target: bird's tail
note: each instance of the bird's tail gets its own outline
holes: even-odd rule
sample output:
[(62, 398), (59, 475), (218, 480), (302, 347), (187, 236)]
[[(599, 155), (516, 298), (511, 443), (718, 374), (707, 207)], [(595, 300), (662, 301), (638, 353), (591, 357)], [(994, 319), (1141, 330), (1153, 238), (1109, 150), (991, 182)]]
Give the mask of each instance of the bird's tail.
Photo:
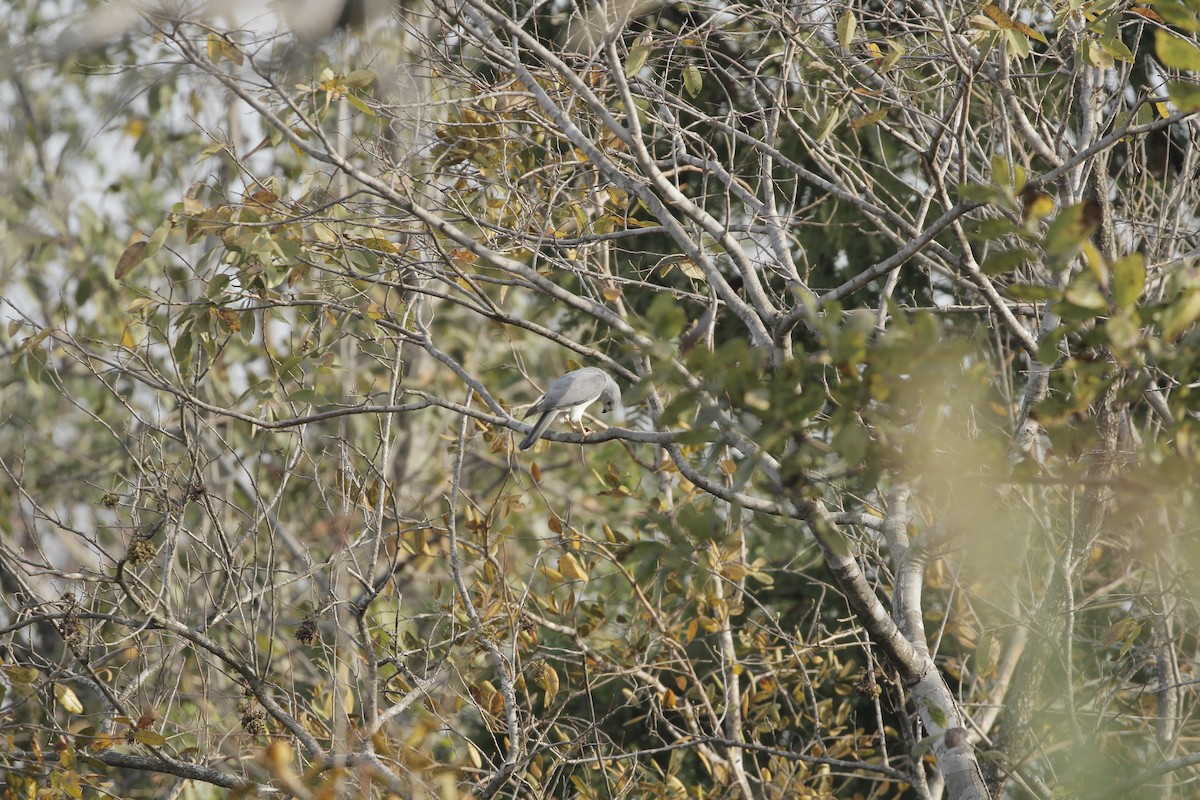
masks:
[(557, 415), (558, 410), (550, 410), (543, 413), (539, 418), (531, 431), (518, 445), (519, 450), (525, 451), (533, 447), (541, 437)]

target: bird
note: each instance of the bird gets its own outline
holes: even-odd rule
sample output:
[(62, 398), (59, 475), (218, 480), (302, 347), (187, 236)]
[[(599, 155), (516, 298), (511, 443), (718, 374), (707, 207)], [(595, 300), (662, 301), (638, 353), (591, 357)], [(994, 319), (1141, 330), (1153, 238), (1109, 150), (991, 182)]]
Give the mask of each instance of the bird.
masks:
[(518, 448), (523, 451), (533, 447), (560, 412), (566, 412), (573, 427), (579, 424), (587, 407), (597, 400), (603, 400), (603, 412), (610, 412), (621, 400), (620, 388), (608, 373), (596, 367), (585, 367), (565, 374), (552, 382), (541, 398), (526, 410), (522, 418), (527, 418), (535, 414), (541, 414), (530, 433), (519, 443)]

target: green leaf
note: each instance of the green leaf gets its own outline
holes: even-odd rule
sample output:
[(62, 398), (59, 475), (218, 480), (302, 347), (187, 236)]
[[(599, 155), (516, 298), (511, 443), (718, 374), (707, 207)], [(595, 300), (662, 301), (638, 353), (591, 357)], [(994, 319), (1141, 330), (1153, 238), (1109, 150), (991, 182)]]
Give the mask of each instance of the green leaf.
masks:
[(1112, 68), (1115, 64), (1115, 60), (1112, 54), (1102, 47), (1098, 42), (1090, 40), (1084, 40), (1081, 44), (1085, 61), (1093, 66), (1102, 69), (1107, 69)]
[(1135, 305), (1145, 289), (1146, 270), (1145, 270), (1143, 254), (1135, 252), (1125, 256), (1117, 261), (1112, 268), (1111, 288), (1115, 304), (1120, 308), (1129, 309)]
[(685, 90), (690, 97), (696, 98), (702, 89), (702, 75), (699, 69), (694, 65), (689, 65), (682, 70), (683, 83)]
[(1034, 302), (1055, 299), (1060, 296), (1060, 290), (1055, 287), (1031, 284), (1012, 284), (1007, 289), (1008, 294), (1015, 299)]
[(255, 311), (248, 310), (241, 313), (241, 333), (242, 339), (248, 343), (252, 342), (255, 333), (257, 316)]
[(220, 297), (232, 280), (231, 276), (225, 273), (219, 273), (212, 278), (205, 292), (205, 296), (209, 299), (216, 299)]
[(1200, 291), (1190, 291), (1165, 309), (1161, 316), (1162, 334), (1165, 339), (1172, 340), (1176, 339), (1190, 327), (1200, 315)]
[(929, 703), (926, 708), (931, 721), (939, 728), (945, 728), (948, 721), (947, 713), (939, 706), (933, 703)]
[(1127, 630), (1122, 640), (1122, 645), (1118, 657), (1122, 658), (1127, 654), (1141, 634), (1142, 628), (1142, 624), (1138, 621), (1131, 620), (1131, 624), (1127, 626)]
[(1007, 29), (1003, 31), (1009, 46), (1010, 55), (1020, 58), (1028, 57), (1031, 51), (1029, 40), (1016, 30)]
[(1200, 19), (1190, 4), (1176, 0), (1155, 0), (1153, 10), (1166, 22), (1190, 32), (1197, 32), (1200, 28)]
[(937, 737), (932, 735), (922, 738), (913, 748), (909, 757), (913, 760), (918, 760), (924, 756), (932, 754), (933, 750), (933, 746)]
[(33, 684), (39, 677), (39, 672), (34, 668), (15, 665), (3, 665), (2, 670), (13, 684), (19, 686), (27, 686)]
[(1180, 111), (1189, 112), (1200, 111), (1200, 86), (1182, 81), (1169, 81), (1167, 85), (1168, 94), (1171, 100)]
[(825, 141), (831, 134), (841, 120), (841, 114), (839, 108), (833, 107), (826, 114), (818, 126), (815, 138), (819, 142)]
[(836, 27), (839, 44), (844, 48), (848, 48), (853, 41), (855, 36), (857, 25), (857, 21), (853, 11), (847, 10), (839, 19)]
[(134, 731), (133, 738), (139, 743), (151, 746), (160, 747), (167, 744), (167, 740), (161, 733), (148, 729), (143, 730)]
[(365, 88), (371, 85), (375, 79), (375, 75), (373, 71), (366, 69), (359, 69), (351, 72), (344, 78), (343, 83), (345, 86), (355, 88)]
[(1200, 70), (1200, 48), (1194, 43), (1168, 30), (1158, 29), (1155, 34), (1155, 46), (1158, 57), (1163, 64), (1170, 68), (1182, 70)]
[(859, 116), (851, 120), (851, 128), (857, 130), (874, 124), (885, 118), (889, 112), (889, 108), (880, 108), (875, 111)]
[(898, 61), (907, 51), (903, 46), (897, 43), (889, 41), (890, 50), (887, 56), (883, 60), (879, 67), (879, 72), (885, 73), (895, 65)]
[(1112, 37), (1101, 42), (1101, 46), (1111, 55), (1116, 59), (1126, 63), (1134, 64), (1134, 56), (1127, 46), (1118, 37)]
[(1142, 337), (1139, 326), (1128, 317), (1123, 315), (1110, 318), (1105, 324), (1104, 328), (1107, 339), (1117, 352), (1133, 350), (1141, 341)]
[(372, 117), (376, 116), (375, 111), (373, 110), (360, 98), (351, 93), (344, 95), (346, 99), (354, 108), (367, 115)]
[(980, 267), (982, 272), (986, 275), (995, 275), (1007, 272), (1035, 258), (1035, 254), (1024, 248), (1019, 248), (1014, 250), (1003, 251), (989, 255)]
[(991, 631), (986, 631), (979, 637), (974, 654), (976, 672), (982, 677), (989, 675), (996, 665), (998, 650), (996, 639)]
[(1099, 204), (1094, 200), (1090, 200), (1064, 208), (1049, 226), (1043, 243), (1046, 253), (1051, 256), (1062, 257), (1073, 255), (1082, 244), (1095, 230), (1099, 221)]
[(181, 371), (186, 372), (191, 361), (194, 342), (191, 327), (180, 332), (172, 348), (172, 356)]
[(652, 302), (646, 314), (646, 319), (656, 337), (663, 340), (668, 340), (679, 334), (686, 322), (684, 313), (677, 302), (669, 294), (660, 294)]
[(992, 180), (995, 185), (1002, 187), (1012, 185), (1012, 173), (1010, 169), (1008, 160), (1003, 156), (998, 155), (991, 158), (991, 168)]
[(1108, 307), (1107, 300), (1101, 290), (1094, 274), (1085, 270), (1074, 277), (1064, 293), (1064, 300), (1077, 308), (1097, 313), (1106, 311)]
[(849, 465), (856, 467), (862, 463), (866, 455), (869, 443), (869, 439), (865, 430), (855, 422), (845, 420), (842, 425), (835, 430), (832, 440), (833, 447)]
[(958, 195), (965, 200), (983, 203), (1002, 205), (1005, 198), (1004, 193), (992, 186), (972, 183), (958, 185), (957, 189)]
[(1018, 232), (1018, 228), (1005, 218), (987, 218), (978, 221), (969, 234), (970, 238), (979, 241), (989, 241)]
[(321, 402), (322, 398), (314, 388), (302, 388), (289, 393), (286, 396), (288, 401), (303, 404), (317, 404)]
[(626, 77), (632, 78), (644, 67), (651, 52), (652, 35), (648, 30), (638, 36), (630, 50), (624, 70)]
[(169, 218), (157, 227), (147, 243), (147, 247), (143, 255), (143, 259), (149, 258), (156, 254), (161, 248), (165, 242), (168, 235), (173, 226), (173, 221)]

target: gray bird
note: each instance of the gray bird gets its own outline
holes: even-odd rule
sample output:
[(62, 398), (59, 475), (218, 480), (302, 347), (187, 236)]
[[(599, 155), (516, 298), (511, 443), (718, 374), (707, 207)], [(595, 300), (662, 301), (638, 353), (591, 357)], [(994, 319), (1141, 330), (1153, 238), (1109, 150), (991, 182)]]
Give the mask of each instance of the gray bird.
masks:
[(538, 413), (542, 414), (531, 431), (518, 445), (520, 450), (528, 450), (536, 443), (559, 413), (567, 412), (572, 426), (579, 425), (587, 407), (597, 400), (603, 400), (602, 410), (608, 412), (621, 402), (620, 389), (613, 379), (603, 370), (593, 367), (586, 367), (566, 374), (551, 383), (544, 395), (525, 412), (523, 419)]

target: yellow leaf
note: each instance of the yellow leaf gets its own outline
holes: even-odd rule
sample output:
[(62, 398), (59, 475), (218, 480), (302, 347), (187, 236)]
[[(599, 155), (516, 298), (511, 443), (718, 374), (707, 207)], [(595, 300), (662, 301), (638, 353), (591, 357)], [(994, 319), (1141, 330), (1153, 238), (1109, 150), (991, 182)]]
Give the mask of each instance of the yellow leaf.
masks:
[(566, 580), (573, 581), (580, 581), (586, 584), (588, 581), (588, 576), (573, 555), (568, 553), (561, 556), (558, 563), (558, 570)]
[(750, 572), (745, 565), (734, 563), (728, 563), (722, 566), (721, 571), (722, 576), (733, 581), (738, 581), (745, 577)]
[(875, 62), (876, 68), (882, 64), (883, 56), (882, 51), (878, 44), (874, 42), (869, 42), (867, 45), (868, 56)]
[(127, 121), (123, 129), (124, 133), (134, 139), (140, 139), (146, 130), (146, 122), (141, 119), (134, 118)]
[(59, 786), (65, 795), (75, 800), (79, 800), (82, 796), (82, 788), (79, 775), (75, 770), (69, 769), (64, 769), (59, 774)]
[(686, 276), (694, 280), (704, 280), (704, 273), (701, 267), (694, 261), (690, 258), (683, 258), (675, 264), (679, 270)]
[(292, 745), (285, 740), (276, 740), (267, 746), (261, 753), (261, 759), (275, 777), (294, 778), (294, 771), (292, 767), (294, 752)]
[(141, 297), (132, 301), (126, 308), (126, 313), (133, 315), (137, 314), (155, 302), (151, 298)]
[(1047, 40), (1040, 32), (1024, 23), (1017, 21), (1013, 22), (1014, 29), (1029, 38), (1038, 41), (1043, 44), (1048, 44)]
[(94, 752), (98, 752), (110, 749), (124, 743), (124, 737), (120, 737), (109, 734), (100, 734), (88, 744), (88, 748)]
[(54, 687), (54, 693), (60, 705), (67, 711), (74, 714), (83, 714), (84, 708), (73, 690), (68, 686), (64, 684), (56, 684)]
[(560, 683), (557, 673), (551, 666), (545, 665), (544, 669), (540, 670), (536, 680), (538, 684), (545, 692), (545, 704), (549, 705), (559, 689)]
[(1054, 200), (1050, 195), (1035, 189), (1027, 188), (1020, 193), (1023, 209), (1023, 219), (1027, 221), (1031, 219), (1040, 219), (1050, 214), (1054, 208)]
[(989, 31), (995, 31), (1000, 29), (988, 16), (977, 14), (970, 17), (971, 26), (978, 30)]
[(836, 26), (837, 37), (840, 45), (844, 48), (848, 47), (853, 41), (855, 37), (857, 22), (855, 15), (852, 11), (846, 10), (839, 19)]
[(478, 748), (469, 740), (467, 740), (468, 755), (474, 768), (478, 770), (482, 767), (483, 763), (482, 759), (482, 755)]
[(399, 247), (387, 239), (379, 238), (366, 238), (361, 241), (362, 246), (375, 251), (390, 253), (399, 253)]

